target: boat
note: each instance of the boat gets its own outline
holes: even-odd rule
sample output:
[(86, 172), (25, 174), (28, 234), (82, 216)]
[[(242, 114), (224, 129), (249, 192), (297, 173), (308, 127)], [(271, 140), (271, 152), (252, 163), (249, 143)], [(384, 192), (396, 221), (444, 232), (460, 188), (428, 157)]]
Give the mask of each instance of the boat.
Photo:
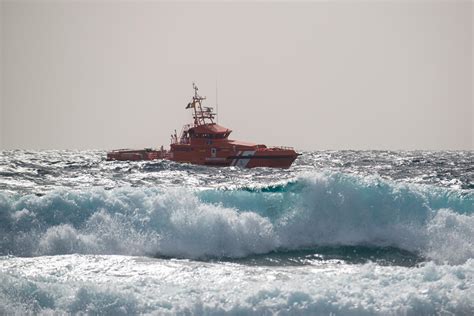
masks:
[(216, 114), (213, 107), (203, 106), (203, 101), (207, 98), (199, 96), (197, 87), (193, 82), (194, 95), (185, 108), (192, 110), (193, 123), (184, 125), (178, 138), (176, 131), (171, 136), (170, 150), (165, 150), (162, 145), (160, 149), (145, 148), (140, 150), (126, 149), (113, 150), (107, 153), (107, 160), (131, 161), (165, 159), (177, 162), (187, 163), (210, 166), (233, 166), (251, 168), (258, 167), (289, 168), (299, 155), (292, 147), (268, 147), (263, 144), (258, 144), (228, 139), (233, 130), (220, 125), (216, 121)]

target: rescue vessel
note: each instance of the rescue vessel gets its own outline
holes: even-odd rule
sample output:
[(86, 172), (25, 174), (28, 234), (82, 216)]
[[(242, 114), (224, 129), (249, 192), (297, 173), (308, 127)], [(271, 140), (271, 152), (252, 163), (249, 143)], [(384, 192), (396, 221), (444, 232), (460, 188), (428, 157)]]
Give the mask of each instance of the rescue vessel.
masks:
[(121, 149), (107, 152), (107, 160), (143, 160), (166, 159), (178, 162), (212, 166), (235, 166), (251, 168), (260, 167), (289, 168), (299, 154), (292, 147), (268, 147), (263, 144), (257, 144), (228, 139), (232, 131), (216, 123), (216, 114), (212, 107), (203, 106), (203, 101), (207, 98), (199, 96), (197, 87), (193, 82), (194, 95), (191, 101), (187, 104), (186, 109), (193, 109), (193, 123), (184, 125), (179, 137), (176, 131), (171, 136), (170, 150), (165, 150), (162, 145), (160, 149), (147, 148), (140, 150)]

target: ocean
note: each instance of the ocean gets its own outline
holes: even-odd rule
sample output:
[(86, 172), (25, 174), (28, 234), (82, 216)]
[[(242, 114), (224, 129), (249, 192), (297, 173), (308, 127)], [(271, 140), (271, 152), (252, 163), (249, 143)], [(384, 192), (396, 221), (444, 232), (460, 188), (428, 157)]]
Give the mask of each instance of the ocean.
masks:
[(0, 156), (0, 314), (76, 314), (127, 315), (132, 314), (185, 315), (474, 315), (474, 151), (325, 151), (303, 152), (290, 169), (243, 169), (236, 167), (218, 168), (175, 163), (170, 161), (120, 162), (105, 161), (105, 151), (1, 151)]

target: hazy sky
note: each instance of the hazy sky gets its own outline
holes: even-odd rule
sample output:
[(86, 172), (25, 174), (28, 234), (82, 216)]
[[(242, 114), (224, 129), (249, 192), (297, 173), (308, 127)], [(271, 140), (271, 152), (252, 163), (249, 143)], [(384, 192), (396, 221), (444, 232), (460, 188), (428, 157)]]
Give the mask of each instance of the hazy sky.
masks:
[(0, 147), (37, 149), (134, 148), (168, 146), (171, 132), (191, 120), (191, 112), (184, 109), (193, 94), (192, 81), (197, 83), (201, 94), (208, 97), (208, 105), (214, 105), (216, 79), (219, 87), (219, 123), (234, 130), (232, 138), (274, 145), (285, 145), (305, 149), (474, 149), (473, 56), (474, 49), (473, 30), (474, 4), (469, 1), (342, 1), (287, 3), (200, 3), (85, 1), (1, 1), (1, 20)]

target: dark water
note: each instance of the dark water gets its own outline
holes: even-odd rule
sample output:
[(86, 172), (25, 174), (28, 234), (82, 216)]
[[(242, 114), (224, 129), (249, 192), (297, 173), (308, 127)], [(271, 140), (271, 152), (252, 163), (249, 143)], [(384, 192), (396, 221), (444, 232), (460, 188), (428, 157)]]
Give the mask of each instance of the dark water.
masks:
[(350, 246), (322, 246), (311, 249), (304, 249), (296, 251), (287, 251), (283, 250), (275, 251), (262, 255), (253, 255), (243, 258), (229, 260), (232, 262), (254, 266), (262, 265), (275, 266), (298, 266), (323, 264), (329, 261), (336, 263), (359, 264), (363, 264), (373, 262), (379, 265), (395, 265), (407, 267), (414, 267), (418, 264), (423, 262), (424, 258), (414, 253), (400, 249), (391, 247)]

